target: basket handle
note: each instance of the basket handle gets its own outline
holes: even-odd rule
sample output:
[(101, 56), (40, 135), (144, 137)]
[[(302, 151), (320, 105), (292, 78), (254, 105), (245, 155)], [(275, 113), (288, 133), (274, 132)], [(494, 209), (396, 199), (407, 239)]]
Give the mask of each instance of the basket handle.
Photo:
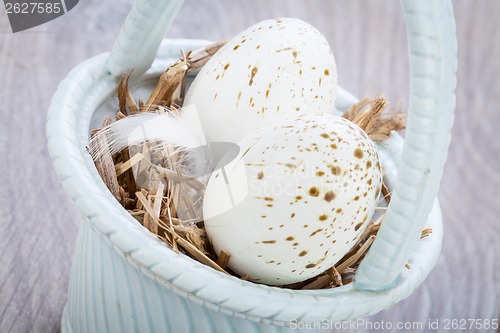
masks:
[(129, 72), (133, 69), (132, 76), (139, 76), (149, 69), (155, 57), (162, 40), (183, 3), (185, 0), (136, 0), (123, 25), (115, 41), (110, 54), (106, 62), (106, 66), (111, 76), (116, 77)]
[(410, 87), (411, 87), (406, 136), (398, 169), (398, 175), (391, 202), (387, 210), (387, 214), (376, 239), (369, 252), (358, 268), (355, 280), (355, 288), (359, 290), (372, 290), (377, 291), (387, 289), (393, 286), (415, 247), (436, 198), (450, 140), (455, 98), (457, 59), (457, 43), (452, 4), (450, 0), (402, 0), (408, 37), (411, 74)]

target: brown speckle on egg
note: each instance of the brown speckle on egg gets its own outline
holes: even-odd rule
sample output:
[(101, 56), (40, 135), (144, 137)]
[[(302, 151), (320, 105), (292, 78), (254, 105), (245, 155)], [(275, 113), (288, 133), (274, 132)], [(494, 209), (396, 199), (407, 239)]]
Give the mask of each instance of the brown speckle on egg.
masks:
[(316, 264), (311, 263), (307, 265), (306, 264), (305, 268), (308, 269), (312, 268), (316, 266)]
[(330, 166), (331, 173), (334, 175), (340, 175), (342, 171), (342, 169), (338, 166)]
[(276, 242), (276, 240), (266, 240), (261, 242), (264, 244), (275, 244)]
[(310, 188), (309, 191), (309, 195), (314, 196), (312, 197), (317, 197), (319, 195), (319, 191), (317, 187), (314, 186)]
[(258, 67), (254, 66), (252, 69), (250, 76), (249, 85), (250, 86), (252, 86), (254, 79), (254, 78), (258, 71)]
[(322, 231), (324, 229), (318, 229), (316, 230), (309, 235), (309, 237), (312, 237), (316, 235), (317, 233)]
[(333, 191), (329, 191), (325, 194), (324, 199), (325, 201), (329, 202), (333, 200), (336, 196), (334, 192)]
[(355, 157), (360, 159), (363, 158), (364, 154), (361, 148), (356, 148), (354, 152), (354, 155)]
[(257, 175), (257, 179), (260, 180), (264, 178), (264, 174), (261, 170)]
[(306, 256), (308, 252), (304, 250), (300, 252), (299, 255), (301, 257), (305, 256), (305, 254)]
[(327, 220), (328, 216), (324, 214), (322, 215), (320, 215), (318, 219), (321, 221), (323, 221)]
[(293, 236), (289, 236), (284, 240), (289, 241), (293, 241), (294, 239), (294, 237)]

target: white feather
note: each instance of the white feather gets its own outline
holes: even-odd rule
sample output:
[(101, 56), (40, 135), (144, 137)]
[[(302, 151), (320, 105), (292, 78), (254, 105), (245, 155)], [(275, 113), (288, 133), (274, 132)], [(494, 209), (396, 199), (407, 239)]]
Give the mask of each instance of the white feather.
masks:
[[(90, 149), (89, 152), (94, 160), (98, 159), (108, 153), (114, 154), (121, 151), (125, 148), (146, 142), (157, 142), (164, 143), (171, 146), (183, 147), (189, 149), (195, 148), (204, 145), (203, 136), (189, 118), (170, 112), (165, 114), (143, 113), (127, 117), (115, 122), (104, 128), (96, 135), (91, 140), (89, 145)], [(108, 145), (101, 145), (97, 143), (104, 138)]]
[[(206, 144), (202, 128), (198, 119), (196, 109), (192, 107), (188, 107), (176, 112), (169, 112), (164, 114), (148, 113), (142, 113), (121, 119), (105, 127), (94, 136), (89, 143), (89, 152), (94, 161), (100, 159), (105, 155), (117, 153), (128, 147), (131, 152), (136, 151), (135, 146), (150, 143), (149, 151), (153, 157), (156, 152), (162, 152), (160, 161), (155, 157), (145, 162), (165, 168), (164, 162), (174, 155), (176, 161), (174, 165), (168, 165), (176, 172), (180, 171), (184, 176), (194, 178), (205, 186), (210, 175), (215, 168), (210, 150)], [(192, 202), (197, 206), (201, 204), (204, 191), (196, 190), (184, 185), (184, 194), (191, 200), (179, 200), (176, 204), (179, 215), (184, 211), (191, 211), (195, 208), (198, 214), (190, 214), (190, 220), (188, 224), (197, 222), (202, 220), (201, 207), (192, 207)], [(135, 179), (139, 181), (138, 177), (147, 177), (150, 181), (139, 180), (141, 184), (153, 183), (153, 172), (137, 174), (138, 168), (133, 168)], [(166, 148), (170, 150), (170, 155), (165, 154)]]

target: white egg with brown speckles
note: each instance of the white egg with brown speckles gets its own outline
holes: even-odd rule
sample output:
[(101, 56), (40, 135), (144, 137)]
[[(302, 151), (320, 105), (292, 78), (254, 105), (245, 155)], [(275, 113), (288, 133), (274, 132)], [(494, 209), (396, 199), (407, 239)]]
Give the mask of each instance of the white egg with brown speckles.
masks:
[(196, 105), (207, 141), (222, 141), (236, 143), (260, 127), (303, 113), (331, 113), (334, 109), (337, 80), (337, 71), (333, 53), (325, 37), (315, 28), (301, 20), (289, 18), (281, 18), (263, 21), (250, 27), (233, 38), (217, 52), (212, 57), (200, 70), (187, 92), (184, 105)]
[(322, 273), (340, 260), (355, 243), (373, 216), (379, 196), (382, 174), (378, 155), (375, 145), (359, 127), (346, 119), (330, 115), (302, 115), (294, 118), (261, 128), (240, 142), (241, 153), (233, 162), (212, 174), (207, 186), (204, 201), (204, 214), (206, 231), (217, 253), (223, 251), (230, 254), (229, 267), (236, 273), (249, 276), (252, 281), (272, 285), (282, 285), (303, 281)]

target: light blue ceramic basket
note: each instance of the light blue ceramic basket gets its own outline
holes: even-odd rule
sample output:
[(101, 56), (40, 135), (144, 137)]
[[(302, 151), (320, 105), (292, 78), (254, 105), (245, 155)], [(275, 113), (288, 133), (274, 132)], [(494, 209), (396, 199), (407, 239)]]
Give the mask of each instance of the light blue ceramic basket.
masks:
[[(106, 102), (114, 97), (119, 75), (134, 69), (131, 85), (137, 87), (147, 84), (177, 58), (179, 49), (196, 49), (208, 42), (197, 40), (161, 40), (182, 4), (182, 0), (137, 0), (123, 27), (111, 52), (94, 57), (77, 66), (60, 85), (52, 100), (47, 123), (48, 146), (56, 170), (67, 193), (77, 208), (82, 219), (71, 276), (68, 299), (63, 315), (62, 332), (289, 332), (291, 322), (344, 321), (375, 313), (391, 306), (410, 295), (425, 278), (434, 266), (440, 252), (442, 237), (441, 215), (436, 197), (449, 142), (455, 102), (454, 96), (457, 48), (452, 7), (450, 0), (402, 0), (408, 34), (411, 69), (411, 91), (408, 124), (405, 141), (395, 134), (379, 146), (389, 185), (393, 191), (392, 200), (376, 240), (357, 271), (354, 283), (334, 289), (297, 291), (259, 285), (225, 275), (173, 251), (137, 223), (120, 205), (106, 188), (85, 149), (91, 128), (97, 127), (106, 112)], [(343, 110), (356, 101), (350, 94), (339, 89), (337, 108)], [(434, 230), (430, 236), (419, 241), (420, 232), (426, 224)], [(408, 261), (412, 269), (403, 268)]]

